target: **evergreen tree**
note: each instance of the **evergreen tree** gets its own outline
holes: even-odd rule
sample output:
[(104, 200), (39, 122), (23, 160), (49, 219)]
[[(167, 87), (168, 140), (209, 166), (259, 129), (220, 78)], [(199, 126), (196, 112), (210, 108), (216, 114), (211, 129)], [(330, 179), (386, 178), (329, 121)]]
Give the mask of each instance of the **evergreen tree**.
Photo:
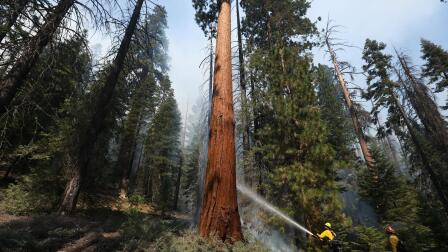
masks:
[(180, 145), (181, 117), (177, 107), (177, 104), (172, 94), (163, 99), (163, 100), (149, 127), (145, 150), (146, 150), (147, 163), (149, 171), (150, 181), (150, 196), (153, 203), (157, 205), (163, 210), (168, 210), (172, 208), (175, 184), (177, 181), (177, 171), (180, 165), (181, 152)]
[[(419, 196), (413, 185), (409, 183), (397, 175), (396, 168), (376, 146), (373, 150), (373, 156), (375, 161), (374, 170), (364, 169), (360, 174), (358, 179), (361, 193), (361, 195), (371, 202), (377, 213), (383, 226), (390, 224), (397, 228), (397, 231), (401, 239), (406, 242), (407, 247), (412, 251), (430, 251), (435, 248), (435, 242), (430, 228), (421, 224), (422, 222), (422, 207)], [(371, 179), (376, 176), (378, 179)]]
[(123, 171), (120, 188), (120, 198), (126, 198), (130, 181), (131, 172), (136, 154), (137, 144), (141, 129), (145, 127), (145, 122), (153, 116), (154, 112), (154, 108), (157, 104), (156, 85), (161, 76), (166, 75), (168, 69), (167, 64), (165, 28), (167, 28), (166, 13), (164, 7), (156, 6), (153, 13), (147, 17), (142, 27), (136, 31), (136, 36), (131, 47), (131, 54), (133, 59), (129, 60), (133, 68), (131, 76), (135, 76), (133, 81), (137, 83), (131, 99), (131, 103), (127, 117), (124, 124), (124, 128), (119, 155), (117, 163), (119, 169)]
[(125, 59), (129, 49), (130, 44), (138, 23), (144, 0), (138, 0), (137, 2), (116, 56), (109, 70), (103, 87), (95, 103), (94, 109), (88, 119), (87, 126), (81, 134), (80, 139), (75, 152), (75, 157), (69, 165), (72, 173), (67, 183), (59, 211), (63, 214), (72, 212), (76, 206), (77, 201), (81, 186), (82, 180), (86, 173), (90, 160), (91, 152), (99, 135), (103, 128), (108, 112), (107, 108), (109, 106), (117, 85), (119, 77), (122, 72)]
[[(310, 230), (320, 229), (325, 221), (342, 222), (341, 207), (336, 184), (335, 161), (334, 151), (329, 143), (327, 127), (324, 123), (313, 83), (314, 76), (311, 70), (312, 63), (308, 49), (313, 45), (308, 39), (315, 33), (315, 27), (305, 15), (310, 3), (306, 1), (245, 1), (241, 3), (245, 10), (244, 31), (250, 42), (250, 69), (256, 92), (257, 112), (259, 127), (255, 133), (257, 144), (254, 149), (259, 155), (263, 170), (259, 171), (261, 191), (271, 200), (295, 219), (305, 223)], [(304, 247), (301, 234), (296, 233), (295, 237), (297, 245)]]
[[(421, 50), (423, 54), (422, 58), (426, 61), (425, 65), (423, 67), (423, 71), (422, 73), (423, 77), (427, 77), (431, 83), (436, 85), (436, 92), (441, 92), (448, 87), (448, 52), (441, 47), (428, 40), (422, 39), (421, 42)], [(448, 110), (448, 107), (444, 108)]]
[(329, 131), (329, 142), (336, 153), (336, 159), (343, 162), (355, 160), (353, 147), (355, 143), (354, 140), (354, 134), (352, 128), (352, 123), (350, 122), (348, 112), (344, 105), (344, 100), (342, 92), (337, 81), (333, 70), (327, 66), (323, 65), (319, 65), (317, 71), (316, 76), (318, 92), (318, 99), (321, 110), (321, 115), (327, 126)]
[[(368, 99), (372, 99), (374, 103), (372, 113), (379, 114), (382, 108), (388, 108), (388, 115), (386, 124), (390, 131), (394, 130), (400, 135), (405, 134), (409, 134), (412, 143), (422, 162), (424, 170), (428, 175), (441, 202), (443, 202), (446, 211), (448, 208), (448, 201), (447, 194), (445, 190), (446, 186), (443, 177), (444, 174), (442, 166), (435, 160), (431, 156), (434, 150), (427, 148), (422, 140), (422, 136), (418, 129), (408, 115), (401, 104), (395, 90), (400, 85), (391, 78), (392, 65), (391, 64), (392, 56), (384, 53), (383, 51), (387, 46), (383, 43), (379, 43), (376, 41), (367, 39), (363, 54), (363, 58), (367, 64), (363, 67), (368, 75), (367, 80), (370, 85), (365, 96)], [(408, 132), (404, 132), (401, 128), (403, 124)]]

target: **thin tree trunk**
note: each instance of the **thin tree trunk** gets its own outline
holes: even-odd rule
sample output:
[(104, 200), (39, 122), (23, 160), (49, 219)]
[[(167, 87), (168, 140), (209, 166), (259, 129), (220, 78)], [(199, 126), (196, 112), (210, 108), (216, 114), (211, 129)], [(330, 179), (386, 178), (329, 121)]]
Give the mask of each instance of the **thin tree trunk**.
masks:
[(243, 51), (242, 36), (241, 32), (240, 15), (239, 1), (236, 0), (237, 24), (238, 43), (239, 57), (239, 77), (241, 104), (241, 118), (243, 142), (243, 170), (245, 166), (244, 161), (250, 150), (250, 143), (249, 136), (250, 132), (248, 120), (247, 101), (247, 96), (246, 92), (247, 88), (246, 83), (246, 77), (244, 57)]
[(183, 163), (184, 161), (182, 155), (181, 157), (180, 164), (177, 171), (175, 192), (174, 197), (173, 210), (177, 210), (178, 209), (178, 205), (180, 190), (182, 174), (182, 169)]
[(216, 53), (215, 72), (210, 130), (210, 135), (208, 148), (208, 161), (206, 175), (204, 196), (199, 225), (199, 232), (201, 236), (206, 237), (215, 236), (224, 241), (230, 239), (237, 241), (243, 239), (237, 201), (236, 178), (236, 160), (235, 151), (233, 98), (232, 89), (231, 40), (231, 5), (230, 0), (222, 0), (218, 21), (218, 28), (216, 46)]
[(46, 22), (38, 32), (28, 43), (21, 56), (17, 59), (5, 78), (0, 83), (0, 115), (6, 112), (7, 108), (21, 87), (32, 69), (35, 65), (43, 49), (49, 44), (64, 18), (74, 4), (76, 0), (61, 0), (55, 8), (53, 12), (47, 17)]
[(368, 145), (363, 132), (357, 115), (353, 105), (352, 99), (347, 87), (346, 82), (340, 68), (339, 63), (337, 60), (336, 54), (332, 48), (330, 43), (327, 39), (326, 43), (336, 72), (337, 78), (342, 88), (345, 100), (347, 106), (352, 119), (353, 124), (355, 132), (358, 138), (364, 158), (368, 167), (370, 168), (374, 167), (374, 161), (372, 157), (368, 148)]
[(77, 160), (74, 167), (73, 175), (67, 183), (62, 202), (59, 211), (62, 214), (70, 214), (75, 208), (80, 190), (82, 180), (85, 175), (90, 159), (90, 155), (94, 147), (96, 141), (104, 126), (104, 121), (107, 115), (113, 94), (124, 64), (125, 58), (128, 52), (132, 37), (135, 32), (144, 0), (138, 0), (134, 9), (134, 11), (125, 32), (124, 36), (110, 70), (108, 74), (104, 85), (93, 109), (95, 110), (90, 119), (89, 126), (81, 137), (80, 143), (78, 147)]
[[(119, 199), (127, 199), (129, 188), (129, 184), (131, 172), (136, 150), (136, 140), (140, 131), (140, 123), (142, 119), (141, 107), (139, 104), (143, 98), (140, 93), (136, 93), (136, 96), (131, 109), (127, 122), (129, 128), (125, 128), (125, 135), (123, 141), (121, 145), (117, 165), (118, 163), (118, 168), (122, 170), (122, 175), (119, 192)], [(135, 91), (139, 92), (139, 90)]]
[(16, 3), (13, 3), (12, 10), (12, 12), (7, 20), (5, 24), (0, 26), (0, 44), (6, 36), (10, 31), (20, 15), (27, 5), (29, 1), (30, 0), (17, 0)]
[(174, 210), (177, 210), (178, 206), (178, 202), (181, 184), (182, 173), (182, 169), (184, 160), (185, 146), (186, 136), (186, 132), (188, 120), (189, 106), (188, 101), (187, 103), (187, 107), (185, 115), (184, 129), (183, 131), (182, 146), (180, 164), (178, 171), (176, 182), (175, 192), (174, 197)]

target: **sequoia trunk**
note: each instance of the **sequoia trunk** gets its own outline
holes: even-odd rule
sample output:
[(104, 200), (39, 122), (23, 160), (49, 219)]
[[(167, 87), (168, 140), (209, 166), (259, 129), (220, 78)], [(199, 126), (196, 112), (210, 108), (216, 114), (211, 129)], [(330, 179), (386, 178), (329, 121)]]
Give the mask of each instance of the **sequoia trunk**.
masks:
[(235, 241), (243, 239), (237, 201), (236, 176), (236, 164), (234, 130), (234, 118), (232, 84), (231, 45), (231, 7), (230, 0), (222, 0), (218, 21), (218, 30), (216, 44), (216, 50), (215, 71), (210, 128), (208, 150), (208, 159), (205, 183), (205, 188), (199, 226), (199, 232), (201, 236), (206, 237), (215, 236), (224, 241), (230, 239)]

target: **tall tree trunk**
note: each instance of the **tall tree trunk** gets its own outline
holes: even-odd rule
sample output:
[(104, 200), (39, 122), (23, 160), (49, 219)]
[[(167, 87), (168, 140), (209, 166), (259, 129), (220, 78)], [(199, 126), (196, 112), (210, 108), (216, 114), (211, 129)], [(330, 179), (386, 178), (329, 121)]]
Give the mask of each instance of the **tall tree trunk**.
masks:
[(184, 160), (182, 155), (181, 158), (179, 166), (177, 170), (176, 181), (174, 196), (173, 210), (177, 210), (178, 209), (178, 205), (180, 190), (182, 174), (182, 168)]
[(139, 131), (140, 125), (139, 123), (140, 119), (138, 114), (138, 120), (135, 125), (131, 125), (130, 132), (126, 132), (122, 143), (120, 148), (119, 155), (117, 163), (119, 168), (123, 171), (120, 184), (119, 197), (121, 199), (127, 199), (128, 191), (129, 187), (129, 183), (135, 151), (136, 145), (136, 138)]
[(0, 115), (6, 112), (7, 108), (19, 90), (21, 88), (29, 73), (35, 65), (43, 49), (49, 44), (64, 18), (75, 2), (75, 0), (61, 0), (52, 13), (48, 15), (46, 22), (38, 32), (27, 44), (26, 48), (24, 48), (22, 55), (17, 59), (5, 78), (0, 83)]
[(0, 25), (0, 44), (6, 36), (10, 31), (20, 15), (27, 5), (29, 1), (30, 0), (17, 0), (16, 2), (12, 4), (11, 9), (12, 9), (10, 14), (8, 18), (7, 19), (5, 24)]
[(434, 170), (431, 165), (430, 160), (427, 155), (422, 144), (418, 138), (418, 134), (415, 130), (408, 118), (406, 113), (400, 103), (397, 97), (394, 95), (393, 99), (395, 104), (399, 109), (399, 112), (406, 126), (417, 151), (418, 152), (422, 162), (425, 169), (428, 173), (431, 181), (436, 192), (439, 197), (439, 199), (443, 205), (445, 211), (448, 215), (448, 196), (443, 188), (447, 188), (447, 183), (443, 183), (443, 178), (440, 178)]
[(85, 176), (90, 159), (90, 155), (94, 147), (96, 141), (104, 126), (104, 121), (109, 110), (110, 102), (114, 93), (116, 85), (123, 68), (125, 58), (128, 52), (132, 37), (135, 32), (144, 0), (138, 0), (129, 23), (127, 27), (116, 56), (108, 73), (105, 84), (100, 93), (96, 101), (96, 105), (93, 107), (94, 111), (89, 121), (89, 125), (82, 136), (78, 148), (76, 159), (72, 168), (73, 173), (67, 184), (59, 210), (60, 214), (68, 214), (72, 212), (76, 205), (83, 177)]
[(231, 239), (237, 241), (243, 239), (237, 201), (236, 176), (236, 159), (235, 152), (233, 95), (232, 91), (231, 38), (231, 5), (230, 0), (222, 0), (218, 21), (218, 28), (216, 44), (216, 55), (213, 97), (208, 150), (208, 159), (206, 175), (204, 196), (199, 225), (199, 232), (201, 236), (206, 237), (215, 236), (223, 240)]
[[(244, 57), (243, 50), (242, 36), (240, 20), (240, 11), (239, 2), (240, 1), (236, 0), (237, 24), (238, 43), (239, 57), (239, 77), (241, 105), (241, 122), (242, 126), (243, 146), (243, 160), (247, 157), (247, 155), (250, 150), (250, 143), (249, 136), (250, 132), (248, 120), (247, 100), (247, 96), (246, 92), (247, 88), (246, 83), (246, 77)], [(243, 162), (243, 170), (245, 166)]]
[(181, 152), (180, 165), (178, 168), (177, 174), (175, 191), (174, 198), (174, 210), (177, 210), (178, 206), (178, 202), (180, 191), (182, 174), (182, 170), (184, 159), (185, 148), (186, 134), (188, 120), (189, 106), (188, 101), (185, 116), (184, 128), (183, 132), (182, 143), (182, 148)]
[(349, 91), (347, 87), (345, 79), (341, 71), (340, 67), (336, 54), (332, 48), (330, 43), (327, 38), (326, 42), (331, 58), (333, 64), (335, 69), (338, 81), (343, 91), (345, 101), (353, 122), (354, 130), (358, 138), (361, 149), (362, 152), (367, 165), (370, 168), (374, 167), (374, 161), (372, 157), (368, 148), (368, 145), (361, 127), (358, 117), (354, 108), (351, 96)]

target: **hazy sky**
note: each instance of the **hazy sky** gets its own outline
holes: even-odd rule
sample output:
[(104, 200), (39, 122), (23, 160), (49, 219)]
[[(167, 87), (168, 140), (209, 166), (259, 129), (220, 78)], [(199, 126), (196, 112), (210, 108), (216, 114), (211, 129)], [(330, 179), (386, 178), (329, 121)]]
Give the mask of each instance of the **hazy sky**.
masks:
[[(359, 48), (350, 48), (337, 53), (340, 59), (350, 62), (359, 69), (363, 63), (361, 59), (362, 48), (366, 38), (376, 39), (387, 43), (391, 49), (392, 45), (399, 49), (404, 50), (413, 58), (416, 63), (420, 63), (420, 51), (419, 42), (422, 37), (431, 40), (448, 49), (448, 33), (446, 28), (448, 23), (448, 5), (442, 3), (438, 0), (314, 0), (308, 16), (314, 21), (321, 15), (322, 21), (318, 23), (319, 28), (324, 28), (328, 16), (332, 19), (335, 24), (342, 26), (338, 35), (339, 38)], [(165, 5), (168, 13), (168, 23), (169, 27), (167, 34), (169, 40), (170, 74), (181, 111), (184, 111), (188, 99), (190, 104), (194, 103), (201, 92), (200, 86), (206, 79), (199, 65), (207, 54), (206, 48), (208, 43), (203, 34), (194, 21), (194, 11), (190, 0), (154, 0), (160, 4)], [(317, 49), (314, 51), (316, 63), (328, 63), (328, 57)], [(102, 52), (106, 51), (109, 43), (100, 41), (97, 34), (91, 44), (102, 43)], [(361, 84), (363, 80), (356, 80)], [(235, 20), (231, 20), (235, 26)]]

